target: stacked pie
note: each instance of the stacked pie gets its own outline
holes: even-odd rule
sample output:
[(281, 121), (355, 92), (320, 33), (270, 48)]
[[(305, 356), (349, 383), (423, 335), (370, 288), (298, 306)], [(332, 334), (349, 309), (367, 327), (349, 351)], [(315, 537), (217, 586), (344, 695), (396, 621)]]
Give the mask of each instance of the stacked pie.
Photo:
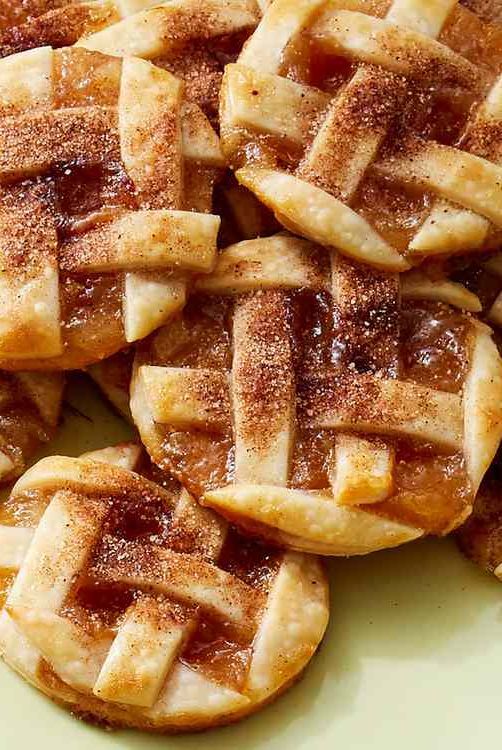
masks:
[[(465, 554), (502, 579), (502, 492), (499, 451), (502, 423), (502, 14), (491, 0), (100, 0), (89, 2), (54, 0), (0, 1), (0, 482), (17, 480), (0, 508), (0, 651), (6, 663), (46, 695), (79, 716), (107, 725), (173, 732), (207, 728), (240, 719), (274, 699), (300, 676), (323, 639), (329, 615), (328, 584), (322, 556), (368, 554), (430, 536), (455, 535)], [(139, 440), (72, 458), (49, 455), (27, 468), (60, 421), (64, 372), (85, 369), (122, 418), (135, 426)]]

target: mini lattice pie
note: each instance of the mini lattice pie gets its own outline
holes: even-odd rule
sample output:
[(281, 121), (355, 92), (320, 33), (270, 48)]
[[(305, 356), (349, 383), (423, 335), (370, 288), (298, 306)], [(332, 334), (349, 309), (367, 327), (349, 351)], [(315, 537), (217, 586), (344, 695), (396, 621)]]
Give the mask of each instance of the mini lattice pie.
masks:
[(6, 369), (72, 369), (102, 359), (152, 331), (184, 304), (187, 281), (194, 272), (207, 272), (214, 264), (219, 218), (210, 213), (213, 184), (222, 162), (218, 139), (201, 110), (183, 98), (183, 84), (171, 74), (137, 58), (119, 59), (76, 48), (39, 48), (0, 60), (0, 304), (0, 361)]
[(502, 76), (502, 27), (488, 24), (453, 0), (432, 3), (428, 0), (278, 0), (272, 3), (236, 62), (226, 67), (221, 99), (222, 146), (240, 181), (267, 205), (286, 228), (350, 257), (389, 271), (403, 271), (430, 255), (447, 255), (499, 245), (502, 227)]
[(152, 7), (153, 2), (143, 2), (144, 11), (129, 15), (121, 21), (95, 33), (85, 36), (78, 42), (79, 46), (111, 55), (134, 55), (151, 60), (186, 81), (188, 99), (198, 104), (213, 121), (217, 120), (219, 94), (224, 67), (226, 63), (235, 61), (244, 41), (255, 28), (260, 18), (259, 4), (254, 0), (169, 0)]
[(11, 373), (0, 370), (0, 484), (9, 481), (21, 474), (26, 467), (27, 462), (41, 445), (46, 442), (53, 436), (59, 420), (64, 381), (62, 375), (55, 373), (35, 373), (25, 372)]
[(470, 559), (481, 567), (502, 580), (502, 486), (499, 477), (487, 480), (482, 484), (477, 497), (472, 514), (465, 524), (458, 530), (456, 537), (461, 550)]
[(476, 491), (502, 436), (502, 363), (488, 327), (451, 306), (473, 299), (460, 285), (380, 272), (333, 254), (330, 265), (326, 252), (306, 241), (283, 234), (265, 239), (241, 242), (224, 250), (212, 275), (198, 282), (198, 294), (191, 299), (182, 315), (139, 346), (131, 392), (132, 415), (151, 457), (160, 467), (171, 469), (191, 493), (249, 531), (289, 547), (329, 554), (359, 554), (400, 544), (426, 533), (445, 534), (468, 517)]
[(5, 661), (46, 694), (82, 716), (103, 722), (162, 731), (204, 728), (242, 718), (286, 688), (304, 669), (324, 634), (328, 616), (327, 582), (317, 558), (279, 550), (244, 539), (211, 511), (201, 509), (188, 493), (168, 479), (162, 487), (125, 468), (137, 464), (139, 449), (127, 445), (78, 459), (57, 457), (42, 460), (18, 482), (2, 512), (0, 531), (0, 560), (7, 597), (0, 618), (0, 645)]

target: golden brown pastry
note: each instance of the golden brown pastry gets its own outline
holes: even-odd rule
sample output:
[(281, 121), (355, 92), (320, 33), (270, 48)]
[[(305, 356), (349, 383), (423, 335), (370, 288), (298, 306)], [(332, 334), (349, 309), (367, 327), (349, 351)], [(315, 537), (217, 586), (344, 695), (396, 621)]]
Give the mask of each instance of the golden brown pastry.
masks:
[(287, 229), (357, 260), (388, 271), (403, 271), (430, 256), (453, 254), (497, 245), (502, 227), (502, 144), (500, 122), (502, 115), (502, 27), (487, 24), (455, 0), (432, 4), (429, 0), (357, 0), (349, 2), (279, 0), (271, 4), (235, 64), (227, 65), (221, 96), (222, 147), (240, 183), (255, 193)]
[(208, 272), (214, 264), (220, 218), (211, 214), (212, 188), (222, 163), (218, 138), (200, 109), (185, 99), (183, 83), (167, 72), (139, 58), (120, 59), (73, 47), (55, 51), (46, 47), (0, 59), (0, 286), (0, 364), (7, 369), (74, 369), (102, 359), (154, 330), (185, 304), (187, 282), (194, 272)]
[(272, 699), (300, 675), (322, 639), (328, 618), (327, 583), (320, 563), (315, 557), (283, 551), (245, 539), (211, 511), (203, 509), (176, 482), (163, 478), (162, 486), (131, 471), (141, 460), (139, 447), (126, 445), (77, 458), (53, 457), (40, 461), (19, 481), (1, 512), (0, 541), (0, 571), (6, 598), (0, 617), (0, 649), (6, 662), (40, 690), (75, 713), (102, 723), (160, 731), (197, 730), (240, 719)]
[(502, 363), (489, 328), (455, 306), (469, 309), (478, 299), (459, 284), (373, 270), (333, 253), (330, 260), (324, 249), (284, 233), (267, 238), (241, 242), (223, 250), (213, 274), (197, 282), (197, 291), (181, 315), (138, 347), (131, 393), (132, 415), (151, 457), (162, 468), (171, 470), (194, 496), (251, 532), (292, 548), (328, 554), (360, 554), (406, 542), (427, 533), (446, 534), (469, 516), (476, 491), (497, 449), (502, 433)]

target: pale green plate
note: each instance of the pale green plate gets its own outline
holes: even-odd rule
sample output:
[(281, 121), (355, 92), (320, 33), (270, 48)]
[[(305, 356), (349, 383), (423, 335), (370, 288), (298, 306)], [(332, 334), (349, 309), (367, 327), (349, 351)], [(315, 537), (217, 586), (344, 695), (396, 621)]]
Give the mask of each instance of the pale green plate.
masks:
[[(498, 746), (501, 740), (502, 628), (502, 585), (462, 559), (452, 542), (430, 540), (360, 559), (338, 560), (331, 563), (332, 621), (324, 643), (301, 683), (269, 708), (235, 726), (190, 736), (154, 737), (132, 732), (106, 732), (88, 726), (55, 706), (1, 664), (0, 669), (0, 749), (5, 750), (161, 750), (338, 750), (398, 750), (467, 750)], [(66, 408), (63, 432), (52, 446), (52, 453), (76, 454), (129, 438), (132, 432), (97, 400), (87, 382), (80, 380), (70, 388), (69, 400), (80, 412)]]

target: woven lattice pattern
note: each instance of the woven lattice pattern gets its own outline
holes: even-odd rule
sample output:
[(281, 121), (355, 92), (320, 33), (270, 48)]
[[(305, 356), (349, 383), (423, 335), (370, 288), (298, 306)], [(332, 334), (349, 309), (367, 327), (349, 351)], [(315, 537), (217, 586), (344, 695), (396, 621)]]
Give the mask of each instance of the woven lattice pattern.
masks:
[(213, 122), (217, 122), (219, 92), (225, 63), (235, 62), (244, 41), (255, 28), (260, 18), (259, 6), (254, 0), (205, 0), (204, 4), (197, 0), (169, 0), (161, 3), (143, 2), (143, 10), (129, 14), (119, 22), (95, 33), (84, 36), (77, 44), (88, 49), (119, 56), (134, 55), (151, 60), (157, 65), (168, 70), (185, 81), (187, 94), (190, 100), (198, 104)]
[(210, 214), (213, 182), (222, 163), (218, 139), (201, 110), (184, 99), (182, 83), (172, 75), (138, 58), (119, 59), (75, 48), (56, 51), (44, 47), (0, 60), (0, 257), (2, 272), (0, 287), (3, 314), (0, 318), (0, 358), (9, 369), (24, 367), (74, 368), (105, 357), (153, 330), (184, 304), (186, 281), (193, 272), (208, 272), (214, 263), (219, 218)]
[(43, 46), (58, 48), (78, 44), (89, 49), (119, 56), (133, 55), (148, 59), (186, 81), (188, 98), (201, 106), (212, 119), (217, 120), (218, 96), (224, 67), (227, 62), (234, 62), (245, 40), (257, 25), (260, 15), (258, 5), (252, 0), (208, 0), (202, 4), (197, 0), (92, 0), (88, 2), (57, 0), (29, 0), (19, 3), (8, 0), (0, 0), (0, 57)]
[(500, 123), (502, 95), (501, 70), (502, 28), (488, 25), (454, 0), (435, 3), (419, 0), (341, 2), (281, 0), (271, 5), (234, 65), (227, 66), (221, 100), (223, 149), (235, 168), (238, 180), (270, 207), (286, 228), (353, 258), (386, 270), (402, 271), (425, 256), (455, 253), (492, 246), (499, 239), (502, 226), (502, 181)]
[(426, 532), (446, 533), (470, 513), (473, 497), (499, 443), (502, 432), (502, 364), (489, 329), (453, 307), (480, 304), (462, 285), (417, 275), (397, 275), (368, 269), (337, 255), (329, 262), (322, 249), (284, 234), (265, 239), (239, 243), (223, 251), (214, 274), (197, 284), (199, 292), (184, 314), (139, 349), (133, 381), (131, 408), (145, 445), (156, 463), (172, 470), (202, 502), (277, 541), (298, 548), (336, 554), (359, 553), (404, 542)]
[[(2, 569), (18, 570), (0, 619), (0, 643), (4, 658), (50, 696), (99, 719), (147, 728), (201, 728), (248, 713), (283, 687), (305, 666), (323, 635), (327, 619), (326, 582), (316, 558), (273, 550), (238, 536), (227, 524), (170, 483), (164, 489), (125, 468), (138, 462), (139, 449), (128, 445), (73, 459), (59, 457), (42, 460), (18, 482), (4, 512), (5, 522), (0, 528)], [(9, 523), (8, 511), (14, 516), (22, 506), (25, 526)]]

